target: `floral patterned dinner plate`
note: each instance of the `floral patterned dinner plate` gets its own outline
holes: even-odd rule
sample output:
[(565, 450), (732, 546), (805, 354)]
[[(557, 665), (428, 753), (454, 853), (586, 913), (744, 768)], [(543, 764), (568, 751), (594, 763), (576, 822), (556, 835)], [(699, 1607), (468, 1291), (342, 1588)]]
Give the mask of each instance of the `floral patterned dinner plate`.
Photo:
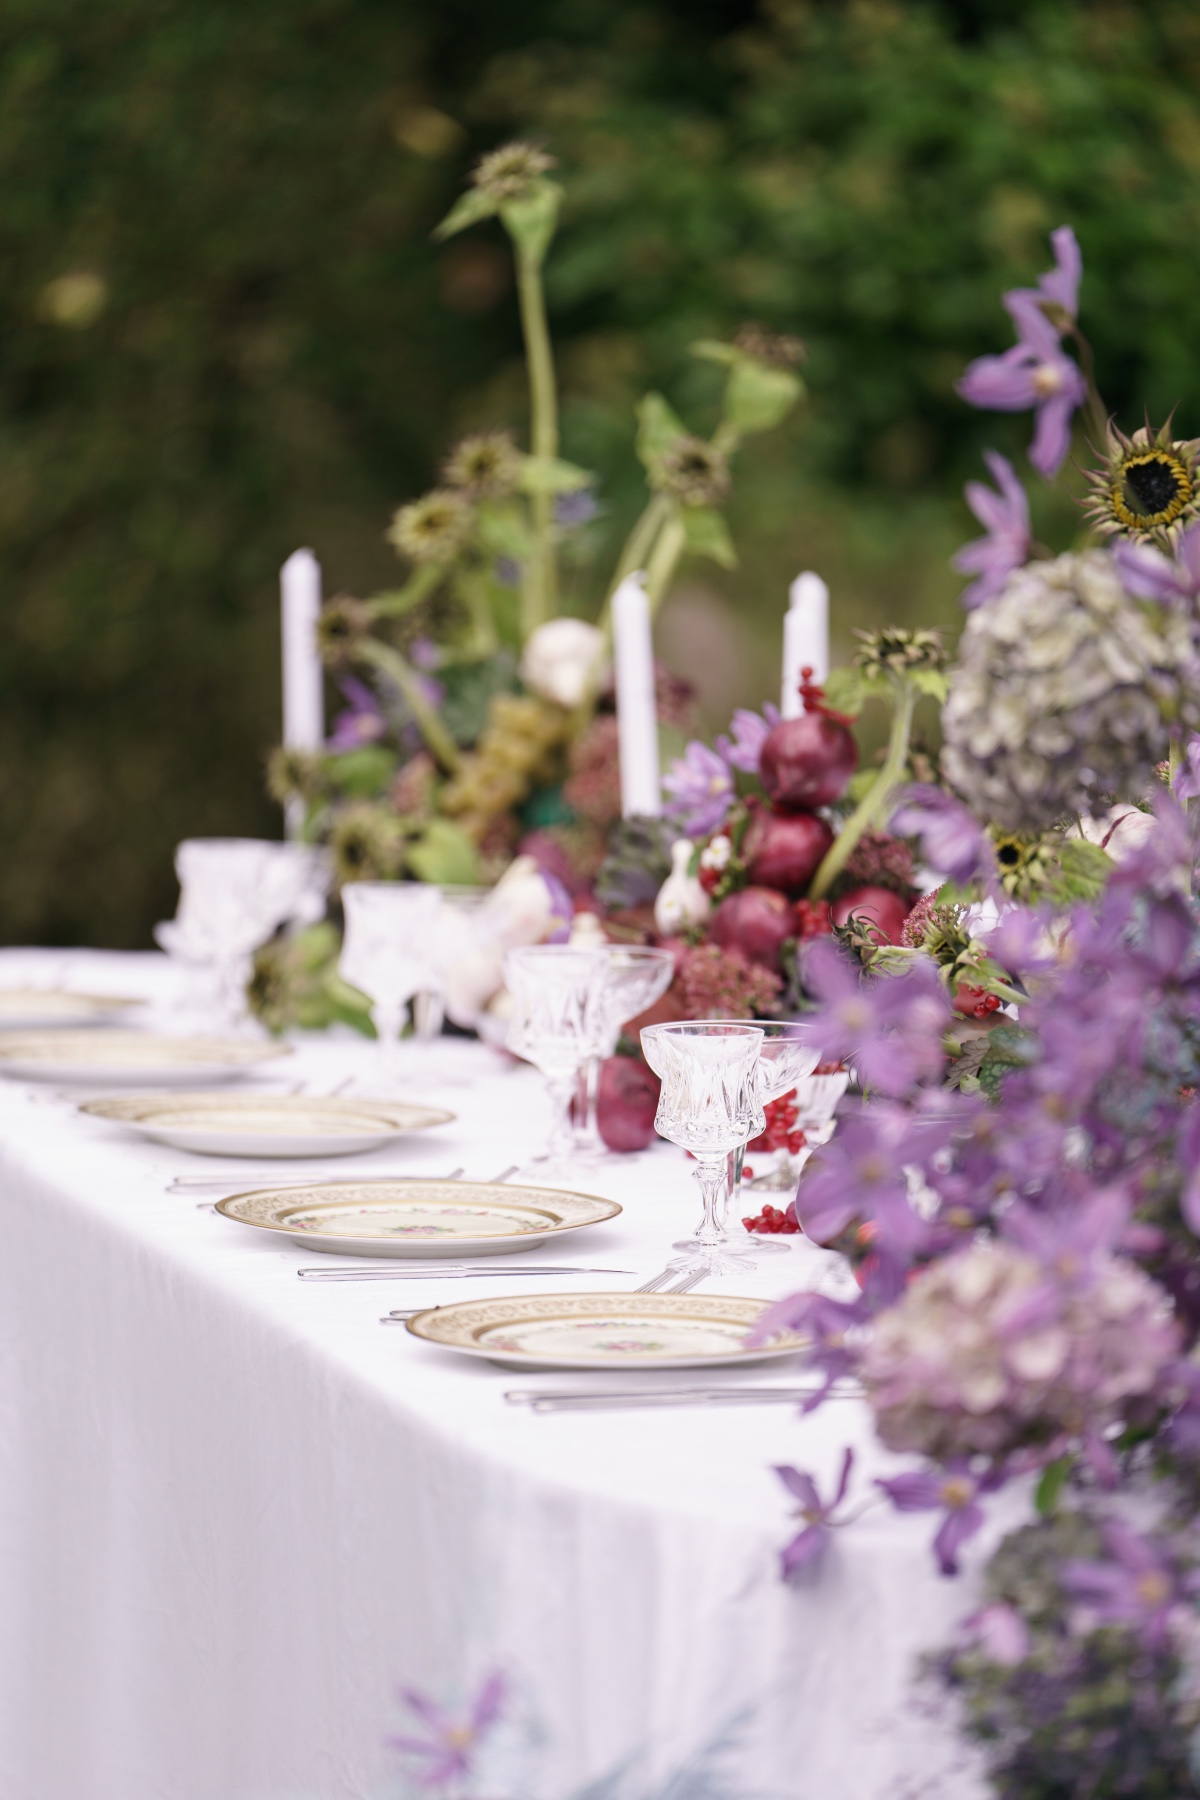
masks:
[(171, 1095), (133, 1095), (89, 1101), (79, 1108), (83, 1112), (122, 1124), (149, 1138), (193, 1153), (257, 1157), (328, 1157), (362, 1152), (392, 1143), (399, 1136), (452, 1122), (455, 1114), (436, 1107), (385, 1100), (361, 1100), (338, 1096), (278, 1095), (179, 1092)]
[(422, 1311), (407, 1322), (409, 1333), (441, 1347), (511, 1366), (535, 1368), (691, 1369), (777, 1360), (808, 1349), (807, 1339), (791, 1332), (779, 1333), (763, 1344), (749, 1345), (746, 1338), (767, 1304), (761, 1299), (694, 1295), (590, 1293), (491, 1298), (455, 1303)]
[(199, 1081), (227, 1081), (263, 1062), (291, 1054), (290, 1047), (256, 1039), (171, 1036), (118, 1028), (101, 1031), (68, 1029), (29, 1031), (0, 1030), (0, 1073), (22, 1080), (45, 1080), (94, 1085), (186, 1086)]
[(27, 988), (0, 988), (0, 1027), (7, 1029), (36, 1030), (50, 1027), (75, 1028), (109, 1023), (142, 1002), (128, 997), (72, 992), (65, 990)]
[(534, 1250), (547, 1239), (617, 1216), (621, 1205), (603, 1198), (556, 1189), (414, 1178), (353, 1183), (337, 1182), (250, 1191), (218, 1201), (216, 1210), (241, 1223), (282, 1234), (308, 1249), (343, 1254), (421, 1258), (453, 1258)]

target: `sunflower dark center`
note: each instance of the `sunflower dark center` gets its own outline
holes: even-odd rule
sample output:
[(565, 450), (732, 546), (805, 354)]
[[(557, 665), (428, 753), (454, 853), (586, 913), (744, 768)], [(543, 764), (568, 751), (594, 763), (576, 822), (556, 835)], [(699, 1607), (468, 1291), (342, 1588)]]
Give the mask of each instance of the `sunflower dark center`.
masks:
[(1010, 842), (998, 844), (996, 852), (997, 860), (1002, 864), (1009, 867), (1014, 867), (1021, 861), (1022, 849), (1020, 845)]
[(1126, 465), (1123, 475), (1126, 502), (1132, 511), (1148, 518), (1169, 514), (1181, 507), (1189, 496), (1190, 483), (1184, 469), (1175, 459), (1164, 454), (1152, 456)]

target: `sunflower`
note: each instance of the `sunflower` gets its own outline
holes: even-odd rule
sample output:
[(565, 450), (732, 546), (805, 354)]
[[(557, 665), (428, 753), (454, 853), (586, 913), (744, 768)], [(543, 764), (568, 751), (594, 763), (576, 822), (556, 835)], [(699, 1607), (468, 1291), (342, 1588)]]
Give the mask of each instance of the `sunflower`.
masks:
[(318, 617), (316, 628), (317, 647), (323, 663), (331, 669), (346, 668), (356, 660), (362, 645), (370, 634), (373, 621), (372, 611), (367, 603), (345, 594), (336, 596), (323, 607)]
[(473, 171), (471, 178), (475, 187), (496, 202), (521, 200), (529, 197), (529, 190), (556, 165), (556, 159), (539, 146), (524, 140), (514, 140), (482, 156)]
[(368, 801), (351, 803), (338, 813), (331, 828), (329, 841), (334, 863), (335, 883), (338, 889), (348, 883), (363, 880), (385, 880), (397, 878), (405, 866), (407, 834), (401, 821), (387, 808)]
[(501, 496), (513, 492), (521, 471), (521, 455), (509, 431), (498, 430), (465, 437), (457, 444), (443, 466), (443, 477), (450, 488), (463, 491), (477, 498)]
[(771, 367), (790, 369), (805, 361), (807, 356), (806, 346), (799, 337), (771, 332), (767, 327), (755, 322), (748, 322), (739, 329), (733, 340), (736, 349)]
[(854, 635), (860, 639), (860, 645), (854, 654), (854, 662), (857, 667), (873, 675), (886, 674), (905, 675), (918, 670), (940, 672), (945, 668), (947, 659), (940, 633), (936, 630), (887, 627), (875, 632), (855, 629)]
[(1084, 514), (1105, 536), (1122, 534), (1139, 541), (1155, 541), (1169, 548), (1188, 523), (1200, 514), (1200, 493), (1196, 465), (1200, 440), (1174, 440), (1170, 420), (1156, 433), (1147, 425), (1129, 437), (1109, 422), (1103, 466), (1086, 472), (1090, 491)]
[(706, 440), (690, 434), (681, 434), (670, 443), (659, 459), (658, 485), (687, 507), (709, 507), (718, 505), (727, 497), (731, 487), (731, 477), (727, 457)]
[(464, 547), (473, 523), (473, 510), (469, 499), (463, 492), (447, 488), (431, 490), (417, 500), (396, 510), (386, 536), (395, 548), (414, 562), (448, 561)]

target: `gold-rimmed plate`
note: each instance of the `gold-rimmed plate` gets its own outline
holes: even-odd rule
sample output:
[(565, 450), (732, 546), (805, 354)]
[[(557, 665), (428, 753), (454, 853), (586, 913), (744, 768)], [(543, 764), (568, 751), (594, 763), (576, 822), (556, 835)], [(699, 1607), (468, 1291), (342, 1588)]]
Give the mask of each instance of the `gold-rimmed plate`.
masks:
[(15, 1030), (67, 1029), (107, 1024), (118, 1019), (141, 1002), (132, 998), (49, 989), (0, 987), (0, 1029)]
[(550, 1188), (414, 1178), (353, 1183), (336, 1182), (251, 1191), (217, 1201), (217, 1211), (241, 1223), (283, 1235), (308, 1249), (343, 1254), (413, 1258), (451, 1258), (520, 1252), (536, 1248), (547, 1240), (619, 1215), (620, 1204), (600, 1197)]
[(191, 1093), (187, 1091), (166, 1095), (132, 1095), (88, 1101), (79, 1108), (85, 1113), (119, 1123), (153, 1140), (196, 1154), (281, 1158), (330, 1157), (363, 1152), (385, 1146), (401, 1136), (453, 1122), (453, 1112), (413, 1103), (332, 1096)]
[(764, 1343), (751, 1345), (746, 1339), (768, 1304), (762, 1299), (689, 1294), (579, 1293), (479, 1299), (428, 1309), (407, 1320), (407, 1331), (423, 1340), (457, 1352), (514, 1367), (549, 1369), (679, 1370), (766, 1362), (796, 1355), (809, 1347), (808, 1340), (792, 1332), (779, 1333)]
[(115, 1028), (102, 1031), (68, 1029), (32, 1031), (0, 1031), (0, 1073), (22, 1080), (52, 1080), (71, 1084), (181, 1086), (231, 1080), (260, 1064), (291, 1054), (290, 1046), (254, 1039), (173, 1036)]

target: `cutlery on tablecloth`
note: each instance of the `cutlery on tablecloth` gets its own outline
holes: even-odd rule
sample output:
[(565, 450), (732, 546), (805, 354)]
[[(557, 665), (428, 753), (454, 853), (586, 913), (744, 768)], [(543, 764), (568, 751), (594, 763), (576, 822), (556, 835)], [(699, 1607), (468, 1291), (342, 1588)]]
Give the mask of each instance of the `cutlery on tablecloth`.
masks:
[(297, 1277), (311, 1281), (429, 1280), (474, 1277), (513, 1277), (550, 1275), (597, 1274), (616, 1275), (633, 1273), (628, 1270), (571, 1265), (531, 1265), (518, 1268), (487, 1265), (470, 1265), (436, 1262), (431, 1259), (418, 1268), (407, 1262), (401, 1262), (401, 1266), (334, 1268), (308, 1266), (297, 1269)]
[[(798, 1404), (819, 1392), (819, 1383), (799, 1387), (720, 1387), (698, 1388), (570, 1391), (560, 1390), (507, 1390), (504, 1397), (509, 1404), (528, 1405), (532, 1412), (593, 1411), (719, 1404), (746, 1405), (775, 1404)], [(863, 1392), (857, 1384), (838, 1384), (830, 1393), (830, 1398), (856, 1398)]]
[(710, 1272), (706, 1266), (691, 1268), (677, 1263), (669, 1266), (633, 1291), (639, 1293), (669, 1292), (682, 1294), (690, 1291), (706, 1278)]

